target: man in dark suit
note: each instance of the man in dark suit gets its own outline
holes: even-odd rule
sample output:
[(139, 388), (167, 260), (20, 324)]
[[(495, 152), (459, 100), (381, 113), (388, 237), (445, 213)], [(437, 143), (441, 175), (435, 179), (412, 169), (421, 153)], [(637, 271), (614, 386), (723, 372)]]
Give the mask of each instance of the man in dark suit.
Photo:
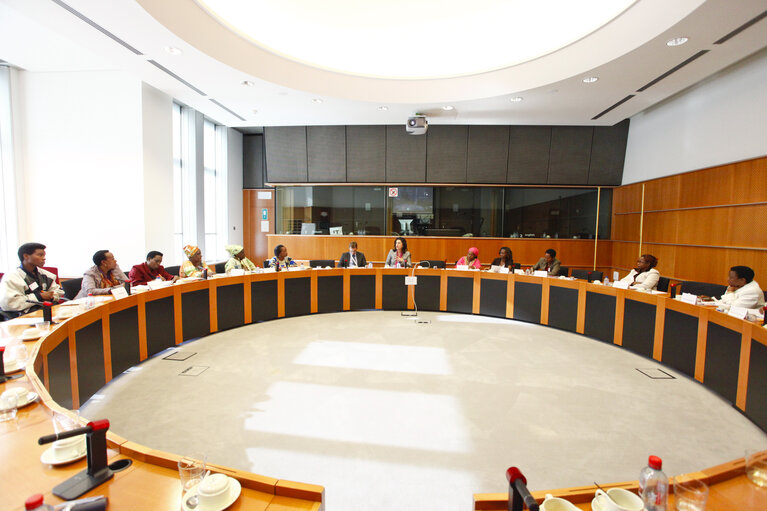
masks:
[(357, 251), (357, 244), (355, 241), (351, 241), (349, 245), (349, 251), (342, 254), (339, 259), (338, 267), (342, 268), (349, 267), (365, 267), (367, 263), (365, 256), (363, 253)]

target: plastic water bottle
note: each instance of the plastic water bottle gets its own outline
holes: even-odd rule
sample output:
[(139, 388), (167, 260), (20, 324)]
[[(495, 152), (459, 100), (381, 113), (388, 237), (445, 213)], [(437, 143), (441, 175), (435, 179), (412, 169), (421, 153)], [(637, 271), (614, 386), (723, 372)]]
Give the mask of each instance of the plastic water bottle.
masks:
[(610, 281), (608, 277), (606, 276), (605, 275), (603, 283), (605, 286), (609, 286), (610, 285)]
[(92, 294), (93, 293), (88, 293), (88, 295), (85, 302), (85, 306), (86, 310), (94, 309), (95, 305), (95, 299)]
[(50, 505), (44, 503), (44, 498), (42, 494), (35, 494), (27, 499), (25, 502), (25, 510), (46, 511), (53, 511), (54, 507)]
[(666, 511), (667, 505), (669, 482), (668, 478), (662, 470), (662, 459), (656, 456), (649, 456), (648, 465), (640, 471), (639, 480), (639, 494), (644, 504), (644, 509), (650, 511)]

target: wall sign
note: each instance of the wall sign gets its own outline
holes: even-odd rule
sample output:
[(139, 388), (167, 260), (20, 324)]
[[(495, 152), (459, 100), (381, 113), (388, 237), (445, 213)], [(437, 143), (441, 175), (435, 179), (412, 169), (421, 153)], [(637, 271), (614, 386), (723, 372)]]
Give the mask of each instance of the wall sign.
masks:
[(389, 187), (388, 190), (388, 197), (393, 198), (399, 197), (398, 196), (398, 188), (396, 187)]

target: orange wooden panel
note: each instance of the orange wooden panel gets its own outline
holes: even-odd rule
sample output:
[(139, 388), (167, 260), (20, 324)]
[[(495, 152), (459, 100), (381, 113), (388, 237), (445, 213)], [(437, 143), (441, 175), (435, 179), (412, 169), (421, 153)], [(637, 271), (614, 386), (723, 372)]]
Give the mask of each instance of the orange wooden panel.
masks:
[(140, 358), (141, 361), (148, 359), (148, 349), (146, 329), (146, 296), (143, 294), (138, 295), (137, 306), (138, 322), (137, 320), (138, 328), (138, 335)]
[(481, 285), (480, 272), (476, 271), (473, 276), (473, 291), (472, 314), (479, 314), (480, 310)]
[(634, 214), (613, 215), (611, 229), (612, 227), (612, 240), (639, 241), (640, 213), (632, 213)]
[(617, 290), (614, 327), (614, 345), (622, 346), (624, 315), (625, 297), (628, 291), (624, 290)]
[(728, 245), (730, 222), (730, 212), (732, 208), (711, 208), (707, 209), (699, 209), (678, 211), (677, 235), (676, 240), (665, 240), (669, 242), (676, 242), (680, 244), (713, 245)]
[(209, 280), (209, 323), (210, 333), (214, 333), (218, 331), (217, 299), (217, 282), (213, 280)]
[[(729, 211), (728, 222), (728, 234), (724, 239), (726, 245), (740, 247), (756, 247), (763, 248), (767, 247), (767, 203), (766, 205), (733, 207), (729, 208), (721, 208)], [(762, 185), (767, 190), (767, 181)]]
[(642, 190), (642, 183), (637, 184), (633, 184), (620, 187), (613, 190), (613, 204), (612, 209), (613, 213), (619, 213), (638, 212), (641, 210)]
[(543, 282), (541, 289), (541, 302), (540, 323), (543, 325), (548, 325), (549, 308), (550, 292), (550, 285), (551, 279), (546, 278)]
[(702, 309), (699, 317), (695, 364), (694, 373), (694, 377), (698, 382), (703, 382), (705, 372), (707, 337), (709, 318), (709, 309)]
[(680, 183), (680, 175), (673, 176), (646, 182), (645, 185), (644, 211), (674, 209), (679, 207)]
[(767, 201), (767, 166), (767, 157), (764, 157), (733, 164), (734, 168), (734, 179), (733, 179), (731, 196), (734, 203), (740, 203), (763, 202)]
[(740, 410), (745, 411), (746, 406), (748, 381), (752, 335), (753, 330), (758, 329), (753, 327), (754, 326), (743, 321), (738, 378), (736, 397), (736, 405)]
[[(663, 335), (665, 324), (665, 307), (668, 300), (659, 300), (656, 309), (656, 318), (652, 358), (658, 361), (660, 361), (662, 357), (663, 339)], [(668, 301), (672, 301), (670, 298)]]
[(102, 340), (105, 377), (105, 384), (112, 380), (111, 344), (110, 323), (110, 316), (108, 308), (104, 307), (102, 310)]
[(680, 186), (679, 207), (711, 206), (712, 205), (732, 203), (732, 191), (735, 174), (733, 165), (723, 166), (705, 169), (680, 175)]
[(643, 243), (653, 242), (668, 243), (673, 243), (677, 242), (677, 232), (682, 230), (682, 227), (678, 227), (679, 221), (679, 214), (683, 212), (673, 211), (667, 212), (645, 213), (644, 217), (643, 232)]

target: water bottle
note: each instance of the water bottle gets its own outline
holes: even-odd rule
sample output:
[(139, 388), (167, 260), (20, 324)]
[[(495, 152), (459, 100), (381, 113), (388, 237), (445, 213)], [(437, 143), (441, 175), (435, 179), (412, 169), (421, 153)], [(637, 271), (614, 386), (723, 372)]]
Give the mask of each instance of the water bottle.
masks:
[(95, 300), (92, 294), (93, 293), (88, 293), (88, 295), (85, 302), (85, 306), (86, 310), (94, 309), (95, 305)]
[(610, 281), (608, 277), (606, 276), (605, 275), (603, 283), (605, 286), (609, 286), (610, 285)]
[(44, 499), (42, 494), (35, 494), (27, 499), (25, 502), (25, 510), (46, 511), (52, 511), (54, 510), (53, 506), (44, 503)]
[(666, 511), (668, 494), (669, 482), (668, 478), (662, 470), (662, 459), (656, 456), (649, 456), (648, 465), (640, 471), (639, 480), (639, 494), (644, 504), (644, 509), (650, 511)]

